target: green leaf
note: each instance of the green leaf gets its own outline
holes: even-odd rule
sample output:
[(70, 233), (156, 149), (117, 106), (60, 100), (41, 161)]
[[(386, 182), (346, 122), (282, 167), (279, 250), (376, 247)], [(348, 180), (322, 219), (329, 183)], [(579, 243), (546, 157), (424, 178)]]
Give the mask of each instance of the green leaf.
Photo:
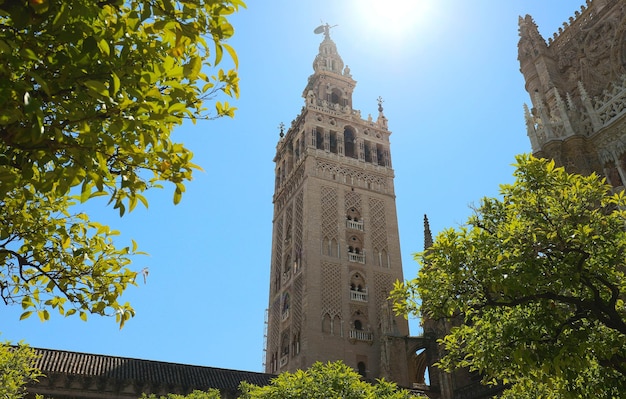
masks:
[(86, 80), (88, 81), (83, 82), (84, 86), (94, 93), (99, 95), (100, 96), (108, 97), (108, 90), (106, 86), (103, 82), (94, 80)]
[(175, 103), (171, 105), (170, 105), (168, 109), (168, 113), (171, 114), (176, 114), (181, 112), (187, 109), (186, 105), (183, 103)]
[(33, 311), (27, 311), (22, 313), (19, 320), (23, 320), (28, 318), (32, 315)]
[(98, 47), (99, 49), (104, 55), (109, 56), (110, 54), (110, 48), (108, 43), (106, 39), (101, 39), (98, 43)]
[(222, 46), (226, 49), (233, 61), (235, 66), (235, 69), (238, 69), (238, 65), (239, 65), (238, 61), (238, 57), (236, 52), (233, 47), (227, 44), (228, 43), (223, 43)]
[(45, 310), (39, 310), (38, 309), (37, 314), (41, 322), (43, 322), (49, 320), (49, 313), (48, 311), (44, 309)]
[(173, 200), (174, 204), (178, 204), (182, 198), (182, 191), (177, 187), (175, 190)]
[(193, 80), (197, 79), (199, 73), (202, 67), (202, 61), (201, 57), (192, 57), (189, 63), (185, 64), (183, 68), (183, 72), (186, 78), (193, 81)]
[(113, 85), (112, 83), (111, 89), (112, 89), (110, 94), (111, 96), (115, 96), (119, 91), (121, 86), (121, 82), (118, 76), (115, 72), (111, 72), (113, 73), (111, 74)]

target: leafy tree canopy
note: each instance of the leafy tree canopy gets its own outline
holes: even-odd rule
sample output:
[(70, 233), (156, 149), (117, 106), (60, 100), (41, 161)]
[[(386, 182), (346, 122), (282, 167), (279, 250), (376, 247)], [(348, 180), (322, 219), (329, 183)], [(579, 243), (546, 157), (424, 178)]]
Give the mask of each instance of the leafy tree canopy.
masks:
[(337, 362), (324, 364), (320, 362), (316, 363), (307, 370), (299, 370), (294, 373), (285, 372), (273, 379), (270, 385), (263, 387), (256, 386), (247, 382), (243, 382), (240, 387), (242, 399), (322, 399), (331, 398), (354, 399), (404, 399), (417, 398), (408, 391), (400, 389), (393, 383), (381, 380), (375, 384), (371, 384), (362, 380), (360, 375), (342, 362)]
[(397, 285), (393, 293), (399, 312), (419, 314), (428, 319), (461, 319), (465, 322), (452, 329), (442, 341), (446, 353), (440, 363), (443, 368), (467, 367), (483, 374), (486, 382), (510, 384), (511, 388), (504, 396), (510, 398), (534, 397), (553, 398), (601, 398), (622, 397), (626, 389), (626, 263), (626, 197), (623, 192), (613, 193), (612, 188), (596, 175), (586, 177), (567, 173), (552, 162), (524, 155), (517, 158), (514, 184), (501, 185), (501, 199), (485, 198), (464, 227), (442, 231), (430, 249), (415, 256), (422, 266), (416, 279)]
[[(66, 316), (77, 313), (85, 320), (88, 313), (115, 315), (121, 327), (134, 313), (131, 305), (118, 303), (118, 298), (137, 275), (127, 267), (137, 246), (117, 247), (112, 240), (117, 233), (104, 225), (91, 221), (85, 214), (72, 212), (72, 204), (104, 195), (121, 216), (139, 203), (149, 205), (142, 192), (168, 181), (174, 185), (174, 203), (178, 203), (194, 168), (191, 151), (170, 139), (171, 130), (185, 119), (193, 120), (233, 115), (234, 109), (226, 102), (215, 101), (213, 112), (206, 107), (216, 95), (238, 96), (238, 77), (235, 69), (216, 69), (226, 51), (237, 68), (237, 53), (224, 41), (233, 35), (233, 28), (226, 18), (245, 4), (239, 0), (0, 0), (0, 180), (0, 295), (6, 304), (21, 303), (24, 309), (22, 319), (36, 312), (43, 321), (49, 318), (49, 309), (55, 309)], [(216, 73), (211, 76), (207, 72), (209, 67)]]
[(23, 398), (26, 394), (25, 385), (30, 382), (36, 382), (41, 373), (33, 366), (36, 356), (35, 351), (24, 345), (12, 346), (8, 342), (4, 343), (0, 343), (0, 398), (15, 399)]

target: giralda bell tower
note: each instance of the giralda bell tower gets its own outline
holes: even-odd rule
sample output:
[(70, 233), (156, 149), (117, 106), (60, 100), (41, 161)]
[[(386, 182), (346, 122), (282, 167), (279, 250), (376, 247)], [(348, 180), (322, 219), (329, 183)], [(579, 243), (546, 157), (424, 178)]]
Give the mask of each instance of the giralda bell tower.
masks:
[(316, 33), (323, 33), (324, 37), (313, 63), (313, 71), (303, 92), (304, 106), (285, 133), (282, 129), (275, 156), (275, 181), (273, 231), (270, 287), (266, 349), (266, 372), (273, 373), (307, 368), (315, 362), (341, 360), (369, 379), (384, 377), (399, 382), (408, 381), (405, 349), (400, 345), (393, 345), (394, 337), (408, 336), (408, 324), (403, 318), (393, 316), (387, 298), (394, 282), (403, 279), (394, 190), (394, 173), (391, 162), (388, 124), (379, 98), (377, 118), (362, 117), (361, 112), (353, 107), (352, 95), (356, 82), (342, 60), (329, 34), (330, 27), (326, 24), (316, 29)]

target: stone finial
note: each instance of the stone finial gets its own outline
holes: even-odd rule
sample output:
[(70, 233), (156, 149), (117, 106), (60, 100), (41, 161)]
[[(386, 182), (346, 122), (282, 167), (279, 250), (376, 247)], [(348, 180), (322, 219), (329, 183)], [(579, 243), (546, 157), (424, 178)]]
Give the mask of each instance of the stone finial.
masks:
[(380, 95), (377, 99), (378, 106), (378, 110), (381, 114), (383, 111), (383, 107), (382, 105), (384, 101)]
[(285, 126), (283, 122), (281, 122), (278, 127), (279, 127), (280, 131), (279, 135), (281, 139), (282, 138), (284, 137), (284, 130)]

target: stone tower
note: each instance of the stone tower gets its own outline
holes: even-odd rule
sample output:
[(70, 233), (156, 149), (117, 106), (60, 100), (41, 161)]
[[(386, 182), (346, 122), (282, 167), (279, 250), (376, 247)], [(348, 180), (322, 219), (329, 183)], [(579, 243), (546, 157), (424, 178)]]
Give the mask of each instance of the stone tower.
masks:
[(536, 24), (529, 15), (519, 19), (520, 40), (518, 46), (520, 67), (525, 80), (525, 87), (531, 98), (532, 109), (525, 105), (525, 118), (533, 153), (537, 156), (554, 159), (557, 164), (565, 166), (568, 171), (584, 174), (595, 172), (606, 177), (614, 187), (624, 186), (626, 177), (626, 0), (587, 0), (586, 5), (581, 7), (547, 42), (539, 33)]
[(369, 379), (384, 377), (404, 384), (408, 383), (405, 348), (393, 343), (392, 337), (408, 336), (408, 322), (392, 315), (387, 298), (394, 282), (403, 279), (399, 242), (389, 138), (390, 134), (380, 98), (378, 104), (378, 116), (363, 119), (360, 111), (353, 108), (352, 96), (356, 82), (343, 62), (329, 33), (330, 27), (326, 25), (315, 30), (324, 35), (313, 63), (313, 71), (303, 91), (304, 106), (285, 133), (282, 127), (275, 157), (275, 182), (272, 251), (266, 351), (266, 372), (273, 373), (307, 368), (315, 362), (341, 360)]

